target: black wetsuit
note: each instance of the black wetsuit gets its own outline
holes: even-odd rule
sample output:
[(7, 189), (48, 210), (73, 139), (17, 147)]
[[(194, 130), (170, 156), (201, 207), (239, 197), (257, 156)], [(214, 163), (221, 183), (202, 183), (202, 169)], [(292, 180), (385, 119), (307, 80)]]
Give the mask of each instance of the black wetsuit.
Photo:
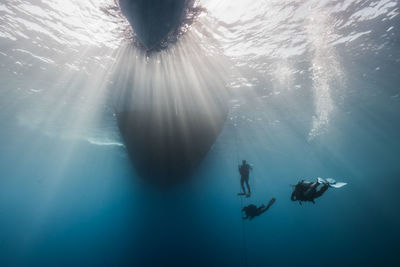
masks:
[(246, 215), (247, 216), (242, 218), (244, 219), (248, 219), (246, 218), (253, 219), (255, 216), (259, 216), (262, 212), (263, 207), (258, 207), (253, 204), (251, 204), (243, 208), (242, 211), (244, 211)]
[(245, 163), (241, 164), (243, 165), (239, 165), (239, 172), (241, 176), (241, 181), (240, 179), (241, 187), (244, 194), (245, 192), (244, 182), (246, 184), (248, 191), (248, 195), (250, 195), (251, 191), (250, 193), (249, 179), (249, 175), (251, 168), (251, 167), (249, 164)]
[(246, 216), (247, 217), (243, 217), (243, 219), (252, 219), (255, 217), (260, 215), (269, 209), (270, 207), (276, 200), (275, 198), (272, 198), (269, 202), (267, 206), (263, 205), (259, 207), (253, 204), (251, 204), (242, 208), (242, 211), (245, 212)]
[(314, 203), (314, 199), (319, 197), (323, 195), (325, 191), (329, 188), (329, 184), (323, 184), (321, 188), (317, 189), (317, 187), (321, 184), (317, 182), (312, 182), (301, 180), (295, 187), (293, 192), (291, 196), (291, 200), (294, 201), (299, 201), (301, 204), (301, 201), (310, 201)]

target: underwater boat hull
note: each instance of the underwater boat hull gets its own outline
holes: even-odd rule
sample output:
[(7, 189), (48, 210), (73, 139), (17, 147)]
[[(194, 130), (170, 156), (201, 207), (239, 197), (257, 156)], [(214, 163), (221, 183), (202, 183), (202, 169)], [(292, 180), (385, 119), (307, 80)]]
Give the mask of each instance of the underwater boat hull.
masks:
[(149, 50), (156, 46), (172, 31), (176, 30), (183, 15), (186, 6), (188, 2), (187, 0), (119, 0), (119, 5), (122, 12), (129, 22), (141, 43)]
[(140, 110), (120, 112), (116, 113), (117, 120), (121, 135), (125, 143), (126, 148), (139, 174), (149, 182), (164, 185), (172, 184), (181, 181), (190, 176), (198, 166), (209, 150), (222, 130), (228, 111), (227, 109), (214, 114), (212, 118), (206, 113), (192, 111), (179, 114), (160, 113), (149, 110)]

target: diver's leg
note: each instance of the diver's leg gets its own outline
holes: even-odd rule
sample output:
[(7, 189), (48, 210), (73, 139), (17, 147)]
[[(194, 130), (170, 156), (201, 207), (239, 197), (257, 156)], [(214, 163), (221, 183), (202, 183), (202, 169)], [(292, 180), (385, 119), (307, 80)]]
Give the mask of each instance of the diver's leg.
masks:
[(267, 207), (263, 205), (264, 206), (259, 207), (258, 210), (258, 215), (260, 215), (266, 211), (267, 211), (269, 207)]
[(245, 195), (245, 192), (246, 194), (244, 184), (245, 180), (243, 176), (242, 176), (240, 181), (241, 185), (242, 191)]
[(325, 191), (329, 188), (329, 185), (328, 184), (324, 184), (320, 189), (315, 192), (315, 197), (313, 198), (317, 198), (323, 195)]
[(246, 177), (245, 181), (248, 191), (248, 195), (252, 194), (251, 193), (249, 183), (249, 177)]
[(275, 201), (275, 198), (272, 198), (267, 205), (266, 207), (264, 204), (260, 207), (258, 208), (260, 213), (258, 214), (261, 214), (268, 210), (272, 205)]
[(266, 209), (269, 209), (272, 205), (273, 204), (275, 203), (276, 199), (274, 198), (272, 198), (269, 202), (267, 206), (266, 205)]

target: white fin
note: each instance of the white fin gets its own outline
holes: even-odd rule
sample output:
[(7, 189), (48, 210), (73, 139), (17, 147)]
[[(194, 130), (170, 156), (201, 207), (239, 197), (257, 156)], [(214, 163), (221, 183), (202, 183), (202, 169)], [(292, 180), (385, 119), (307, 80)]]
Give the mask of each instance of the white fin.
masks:
[(326, 180), (325, 180), (322, 178), (319, 177), (317, 178), (319, 183), (323, 184), (327, 184), (331, 187), (336, 188), (340, 188), (346, 185), (347, 185), (347, 183), (341, 182), (336, 182), (334, 179), (330, 178), (326, 178)]
[(343, 187), (344, 186), (348, 184), (343, 182), (342, 182), (338, 182), (334, 184), (329, 184), (330, 187), (339, 188)]
[(336, 181), (334, 179), (330, 178), (326, 178), (326, 181), (330, 184), (336, 184)]

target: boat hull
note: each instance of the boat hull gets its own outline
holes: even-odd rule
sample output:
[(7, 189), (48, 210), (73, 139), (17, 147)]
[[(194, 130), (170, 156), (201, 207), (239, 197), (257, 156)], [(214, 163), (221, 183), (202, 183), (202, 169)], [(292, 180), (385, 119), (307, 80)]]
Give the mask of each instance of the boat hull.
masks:
[(187, 0), (119, 0), (119, 4), (122, 12), (129, 22), (141, 43), (149, 50), (159, 45), (166, 36), (171, 32), (176, 30), (183, 15), (186, 6)]
[(127, 150), (140, 176), (144, 177), (147, 181), (161, 185), (168, 185), (181, 181), (190, 176), (198, 166), (209, 150), (222, 130), (228, 111), (223, 109), (211, 118), (209, 114), (192, 111), (178, 114), (160, 113), (149, 110), (142, 110), (119, 112), (116, 115), (119, 128)]

